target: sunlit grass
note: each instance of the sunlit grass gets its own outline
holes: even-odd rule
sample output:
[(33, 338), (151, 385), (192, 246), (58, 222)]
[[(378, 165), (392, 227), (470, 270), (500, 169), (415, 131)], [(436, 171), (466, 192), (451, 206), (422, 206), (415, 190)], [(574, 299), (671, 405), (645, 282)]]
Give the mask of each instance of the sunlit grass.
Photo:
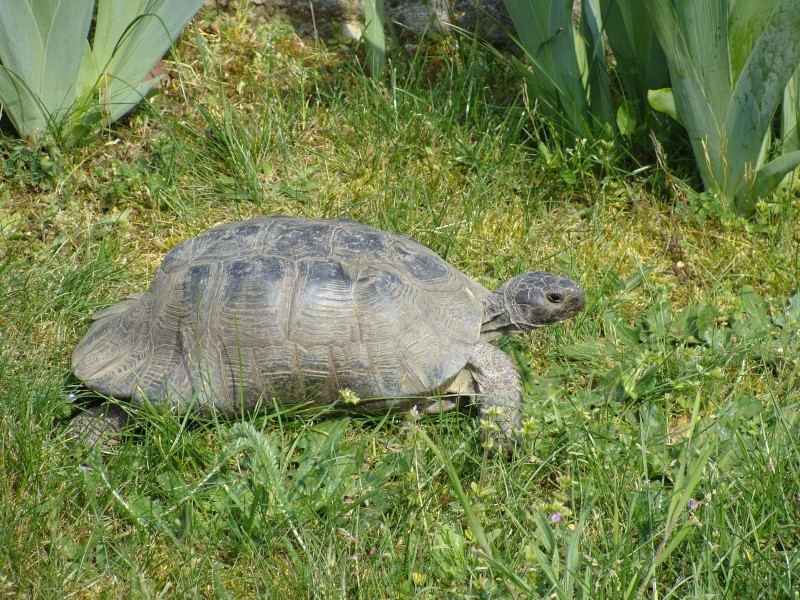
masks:
[[(797, 587), (800, 460), (797, 441), (798, 311), (787, 301), (797, 290), (798, 224), (792, 210), (766, 205), (753, 222), (730, 219), (712, 197), (687, 193), (674, 174), (651, 165), (620, 172), (619, 149), (609, 145), (552, 147), (518, 100), (520, 84), (498, 58), (471, 45), (443, 44), (395, 58), (386, 87), (377, 86), (358, 69), (358, 48), (316, 48), (277, 25), (252, 31), (236, 14), (200, 21), (184, 37), (170, 92), (76, 154), (49, 154), (56, 167), (6, 137), (0, 140), (6, 174), (0, 186), (0, 540), (0, 594), (12, 597), (306, 597), (325, 598), (560, 597), (791, 597)], [(263, 413), (239, 423), (201, 422), (147, 407), (134, 409), (137, 425), (112, 448), (88, 450), (68, 444), (65, 422), (84, 391), (69, 377), (69, 356), (95, 311), (145, 287), (168, 248), (216, 223), (269, 213), (347, 217), (412, 235), (490, 288), (526, 268), (564, 272), (586, 286), (588, 309), (571, 322), (501, 343), (521, 364), (526, 390), (524, 448), (510, 460), (484, 455), (475, 420), (455, 413), (416, 422), (404, 418), (315, 420), (304, 414)]]

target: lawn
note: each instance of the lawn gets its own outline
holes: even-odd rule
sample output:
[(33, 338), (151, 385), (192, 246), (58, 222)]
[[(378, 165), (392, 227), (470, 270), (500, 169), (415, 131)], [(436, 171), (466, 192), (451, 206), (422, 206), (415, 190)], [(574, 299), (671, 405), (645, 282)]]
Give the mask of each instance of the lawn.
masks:
[[(164, 92), (76, 150), (32, 149), (5, 130), (0, 134), (0, 507), (0, 597), (76, 598), (797, 598), (800, 587), (800, 391), (799, 196), (785, 187), (750, 219), (735, 217), (712, 194), (700, 193), (688, 146), (626, 140), (560, 146), (544, 128), (534, 103), (505, 59), (464, 38), (410, 47), (394, 56), (385, 84), (376, 84), (362, 71), (363, 49), (347, 44), (314, 45), (278, 23), (251, 28), (242, 14), (205, 11), (188, 26), (167, 65), (173, 78)], [(68, 439), (68, 418), (92, 396), (70, 376), (70, 354), (96, 312), (147, 286), (167, 249), (215, 224), (265, 214), (350, 218), (412, 236), (491, 289), (524, 270), (539, 269), (568, 275), (586, 288), (587, 308), (572, 321), (498, 342), (518, 362), (525, 384), (523, 444), (510, 459), (485, 452), (478, 423), (468, 415), (319, 418), (300, 410), (264, 411), (239, 422), (206, 421), (148, 406), (131, 408), (138, 424), (112, 445), (88, 449)]]

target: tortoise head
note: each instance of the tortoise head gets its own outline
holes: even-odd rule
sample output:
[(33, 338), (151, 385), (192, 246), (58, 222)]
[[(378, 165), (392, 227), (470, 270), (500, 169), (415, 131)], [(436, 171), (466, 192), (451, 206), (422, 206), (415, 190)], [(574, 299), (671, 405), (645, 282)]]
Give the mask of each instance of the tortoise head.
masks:
[(584, 308), (584, 293), (581, 287), (570, 279), (545, 272), (528, 272), (508, 280), (486, 299), (482, 333), (494, 337), (516, 331), (522, 331), (540, 327), (571, 318)]

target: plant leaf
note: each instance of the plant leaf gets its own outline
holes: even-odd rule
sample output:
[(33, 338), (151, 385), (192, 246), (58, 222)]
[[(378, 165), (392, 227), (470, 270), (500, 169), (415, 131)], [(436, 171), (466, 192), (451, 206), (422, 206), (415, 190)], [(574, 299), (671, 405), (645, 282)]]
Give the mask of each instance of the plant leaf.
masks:
[(386, 58), (386, 41), (384, 28), (386, 20), (386, 15), (384, 7), (384, 0), (364, 0), (365, 24), (364, 38), (366, 42), (367, 46), (366, 50), (369, 70), (372, 77), (379, 80), (382, 79), (384, 71)]
[(103, 93), (104, 111), (111, 121), (122, 116), (138, 103), (154, 85), (155, 81), (145, 84), (141, 81), (168, 49), (188, 22), (202, 5), (204, 0), (139, 0), (131, 4), (127, 0), (100, 0), (93, 50), (96, 64), (109, 75), (104, 84), (108, 87)]
[(0, 97), (4, 109), (14, 126), (21, 136), (31, 139), (37, 137), (39, 133), (46, 130), (48, 122), (47, 118), (39, 103), (21, 79), (0, 67)]
[(18, 132), (24, 137), (31, 138), (38, 132), (46, 130), (47, 118), (36, 98), (39, 92), (40, 79), (36, 76), (43, 59), (44, 49), (38, 25), (35, 19), (32, 7), (28, 2), (0, 2), (0, 69), (0, 97), (5, 109)]
[(607, 36), (609, 45), (616, 59), (616, 68), (627, 102), (633, 105), (636, 110), (635, 115), (639, 123), (645, 119), (648, 90), (662, 88), (669, 85), (669, 72), (665, 55), (658, 42), (645, 6), (640, 0), (600, 0), (603, 29)]
[(785, 88), (783, 100), (781, 106), (781, 130), (782, 150), (785, 152), (791, 152), (796, 150), (800, 150), (800, 130), (797, 125), (800, 120), (800, 68), (799, 66)]
[(779, 0), (732, 0), (728, 22), (728, 34), (731, 41), (730, 48), (730, 56), (731, 70), (733, 74), (733, 80), (736, 81), (753, 49), (757, 40), (763, 31)]
[[(25, 81), (33, 81), (43, 61), (44, 47), (38, 23), (34, 15), (32, 6), (27, 2), (0, 2), (0, 61), (6, 69)], [(31, 91), (38, 93), (38, 88)]]
[(760, 199), (768, 198), (780, 184), (786, 175), (800, 166), (800, 149), (780, 156), (758, 169), (753, 180), (743, 180), (740, 188), (736, 193), (735, 200), (737, 210), (744, 214), (750, 214), (754, 211), (756, 202)]
[[(722, 181), (717, 179), (724, 173), (724, 166), (721, 128), (704, 89), (701, 76), (694, 62), (689, 42), (685, 36), (675, 8), (670, 0), (645, 0), (658, 38), (668, 60), (675, 105), (689, 136), (700, 172), (706, 189), (721, 189)], [(724, 116), (719, 115), (720, 122)]]
[(604, 126), (615, 122), (615, 112), (611, 97), (611, 87), (608, 75), (608, 71), (599, 6), (599, 0), (583, 0), (580, 24), (580, 35), (575, 35), (576, 53), (582, 58), (581, 71), (583, 86), (588, 92), (590, 115), (590, 125), (593, 131), (601, 132)]
[(690, 0), (675, 3), (677, 18), (686, 41), (690, 59), (696, 70), (700, 85), (717, 123), (722, 123), (727, 110), (732, 88), (727, 29), (729, 0)]
[[(739, 193), (749, 188), (748, 181), (754, 179), (764, 134), (768, 129), (786, 87), (800, 60), (800, 13), (796, 0), (782, 0), (773, 12), (744, 67), (735, 85), (725, 124), (726, 136), (728, 141), (726, 151), (728, 175), (725, 188), (728, 197), (737, 196), (737, 204), (745, 207), (752, 204), (752, 199), (740, 198)], [(771, 173), (783, 169), (783, 165), (790, 164), (792, 160), (782, 161), (765, 172), (759, 185), (759, 193), (763, 193), (764, 187), (772, 178)], [(756, 194), (756, 185), (751, 188)]]
[(123, 37), (126, 31), (136, 18), (146, 10), (148, 0), (130, 0), (126, 1), (112, 0), (99, 0), (97, 15), (96, 26), (92, 44), (92, 50), (98, 65), (102, 70), (109, 69), (117, 65), (122, 59), (121, 52), (117, 52), (118, 47), (123, 41)]
[(80, 68), (83, 44), (90, 24), (94, 0), (30, 0), (30, 2), (0, 2), (0, 60), (10, 78), (4, 77), (0, 87), (3, 94), (2, 99), (19, 133), (24, 137), (33, 139), (50, 127), (58, 128), (72, 107), (76, 94), (75, 81)]
[[(49, 112), (54, 124), (60, 124), (71, 109), (77, 95), (76, 85), (83, 55), (83, 51), (91, 22), (94, 0), (60, 0), (54, 7), (52, 2), (46, 2), (52, 11), (48, 31), (43, 33), (44, 49), (43, 62), (40, 75), (42, 79), (39, 98)], [(40, 22), (40, 27), (46, 24)]]
[(635, 106), (630, 102), (625, 101), (621, 104), (616, 113), (616, 121), (619, 132), (625, 135), (631, 135), (635, 131), (637, 122), (635, 115)]
[(674, 95), (671, 88), (663, 88), (661, 89), (649, 90), (647, 93), (648, 102), (653, 109), (666, 114), (682, 125), (682, 121), (676, 107)]
[(526, 82), (546, 113), (572, 137), (591, 137), (587, 116), (589, 112), (588, 96), (582, 81), (572, 18), (572, 3), (561, 0), (506, 0), (506, 5), (519, 37), (520, 44), (533, 65), (533, 72), (526, 72)]

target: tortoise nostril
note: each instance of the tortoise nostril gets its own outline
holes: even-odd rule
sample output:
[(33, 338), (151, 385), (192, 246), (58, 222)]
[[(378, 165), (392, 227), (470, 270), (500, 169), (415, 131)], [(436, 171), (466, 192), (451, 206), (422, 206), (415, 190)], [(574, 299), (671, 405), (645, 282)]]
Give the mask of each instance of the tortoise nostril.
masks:
[(557, 304), (559, 304), (563, 302), (563, 297), (560, 293), (552, 292), (546, 295), (547, 300), (552, 303)]

